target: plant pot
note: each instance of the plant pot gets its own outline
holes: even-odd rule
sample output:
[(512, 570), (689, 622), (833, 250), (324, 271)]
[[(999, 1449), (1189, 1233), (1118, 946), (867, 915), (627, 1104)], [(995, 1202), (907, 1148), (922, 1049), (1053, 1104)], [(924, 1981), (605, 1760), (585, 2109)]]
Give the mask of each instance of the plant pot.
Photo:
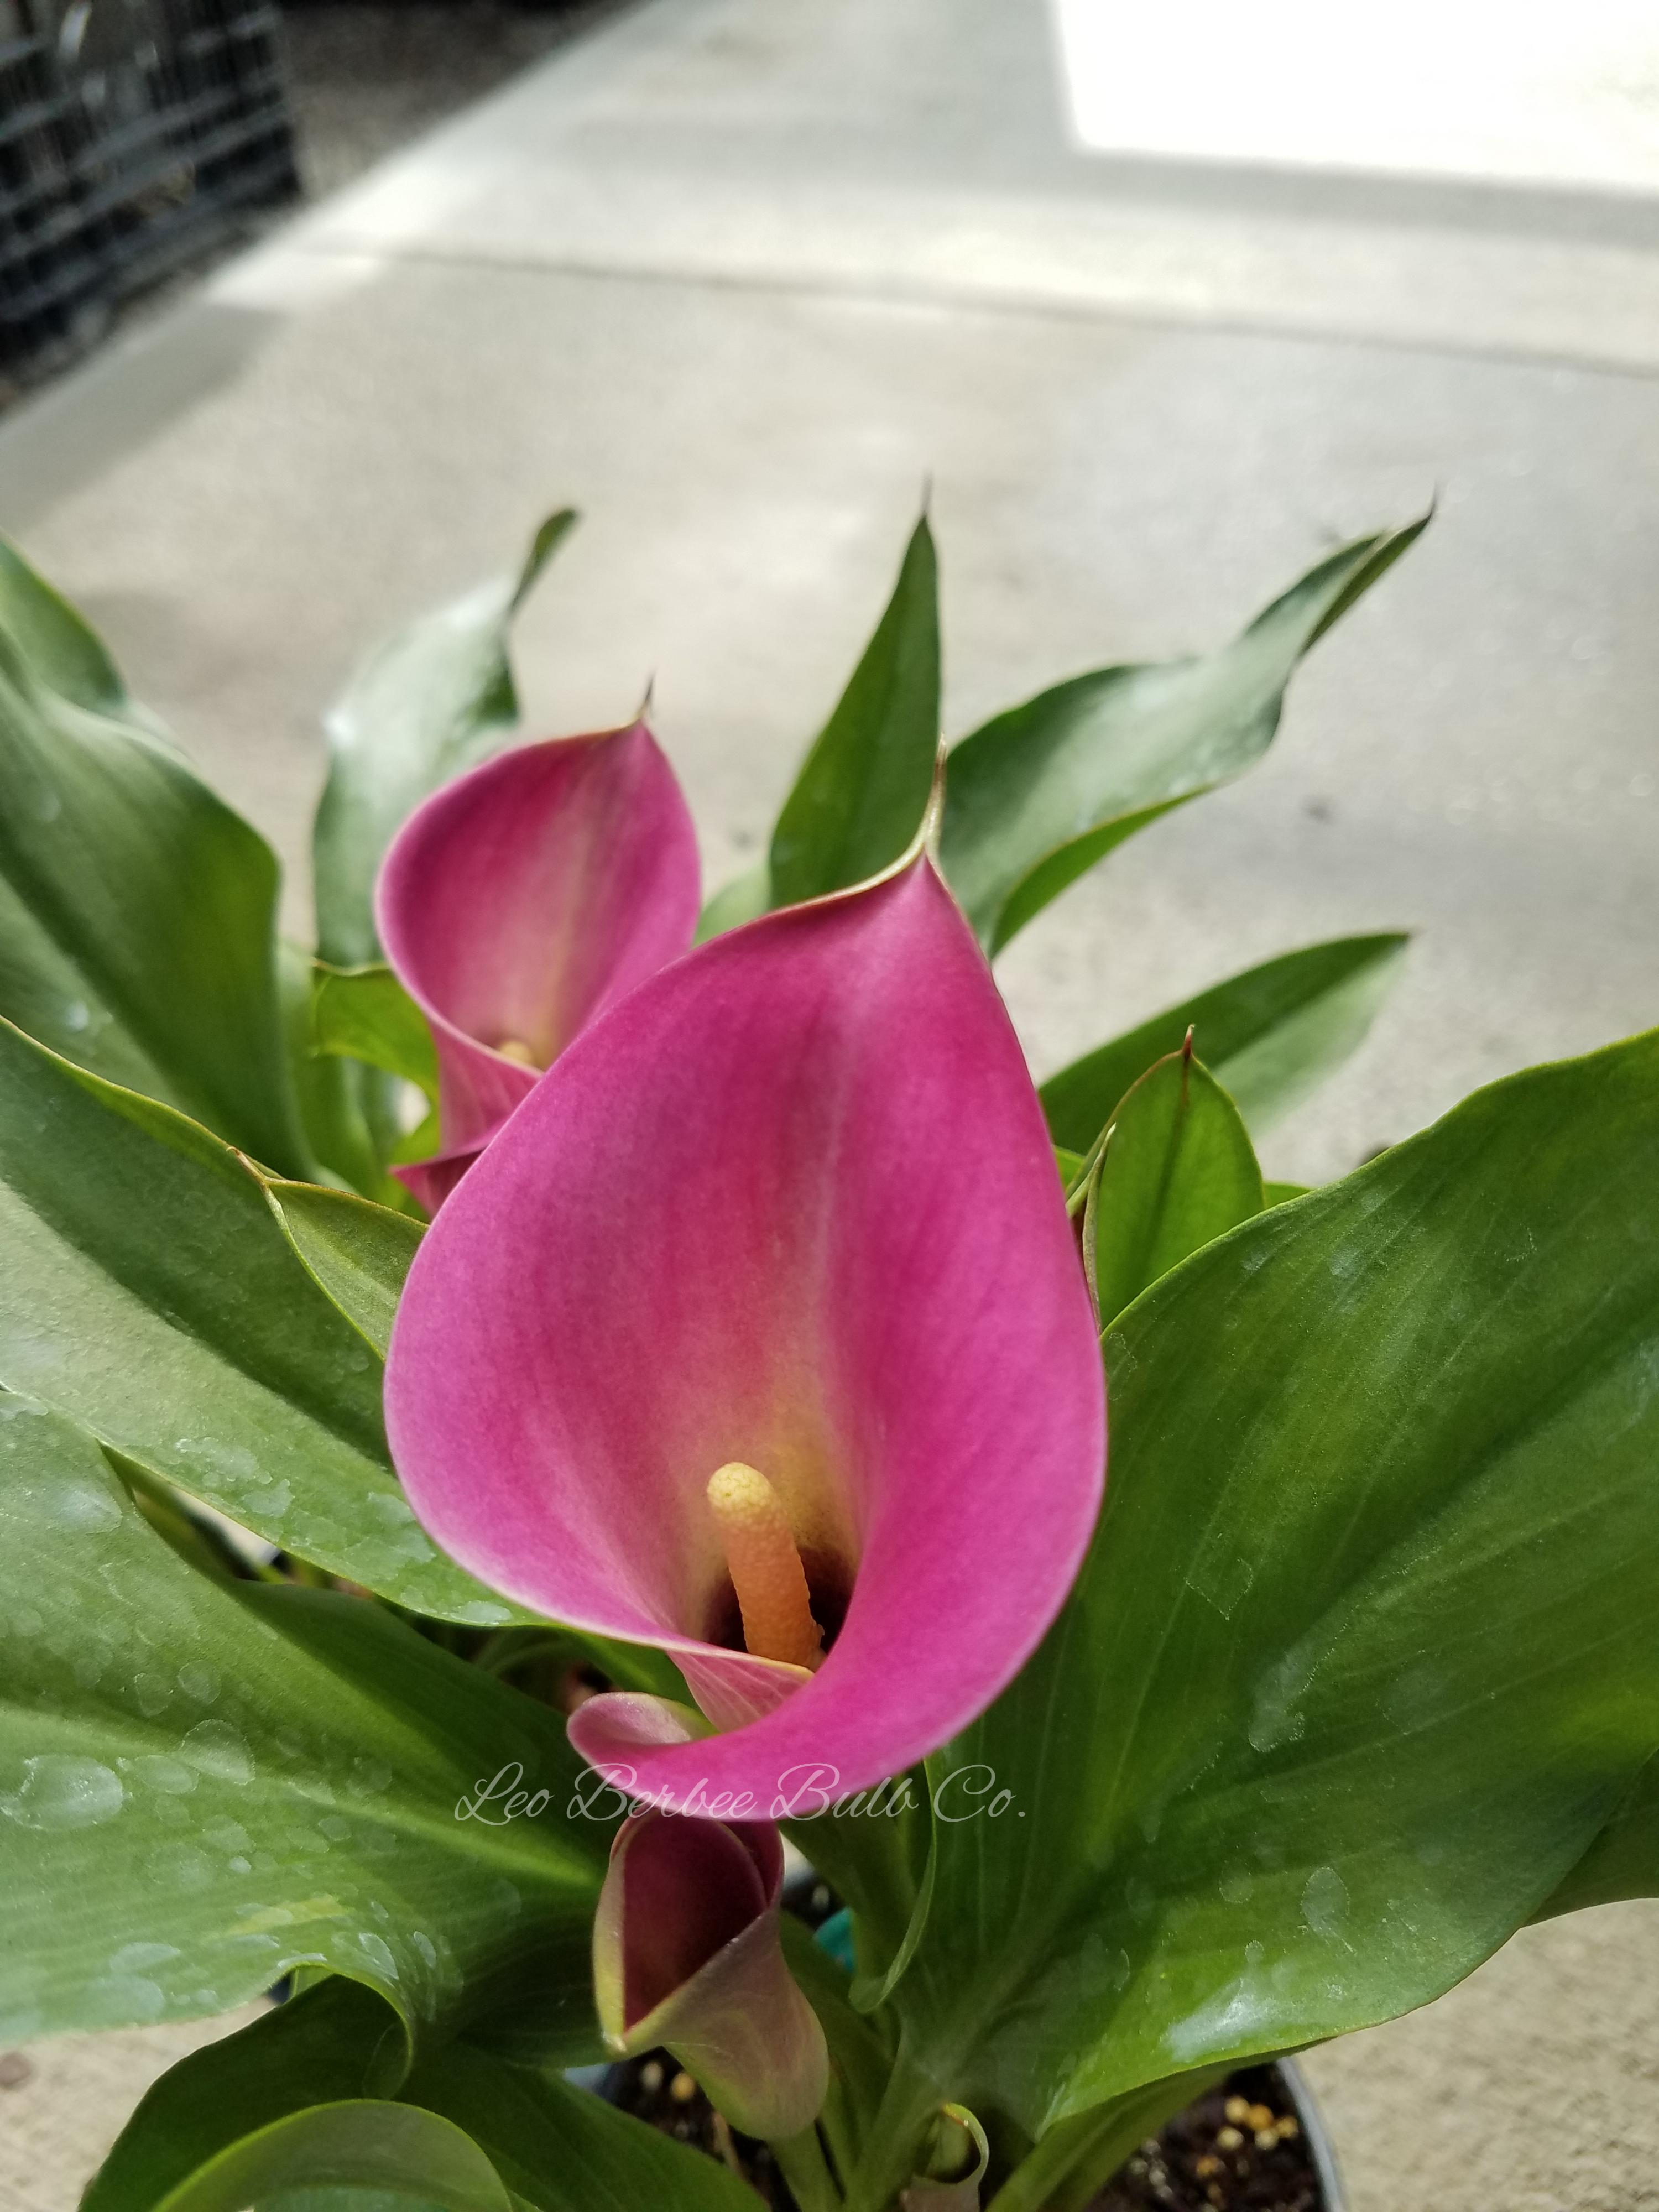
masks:
[[(1309, 2086), (1293, 2060), (1286, 2058), (1240, 2069), (1171, 2119), (1155, 2138), (1148, 2139), (1091, 2203), (1087, 2212), (1348, 2212), (1347, 2201), (1328, 2136)], [(794, 2204), (765, 2145), (733, 2134), (672, 2056), (661, 2050), (638, 2059), (582, 2069), (578, 2078), (623, 2110), (726, 2161), (778, 2212), (794, 2212)], [(834, 1956), (842, 1955), (834, 1923), (846, 1920), (838, 1899), (811, 1868), (803, 1864), (791, 1875), (783, 1891), (783, 1907), (815, 1930)], [(1250, 2122), (1251, 2107), (1266, 2110), (1279, 2138), (1271, 2148), (1259, 2139), (1268, 2130)]]
[[(1347, 2203), (1326, 2130), (1304, 2078), (1289, 2059), (1239, 2069), (1167, 2124), (1093, 2199), (1088, 2212), (1347, 2212)], [(609, 2067), (584, 2069), (583, 2078), (619, 2108), (731, 2164), (775, 2212), (793, 2212), (793, 2204), (765, 2146), (731, 2132), (669, 2053), (660, 2051)], [(1270, 2115), (1274, 2129), (1251, 2126), (1250, 2109)], [(1295, 2122), (1295, 2134), (1279, 2133), (1286, 2118)], [(1270, 2132), (1279, 2138), (1268, 2148), (1259, 2139)]]

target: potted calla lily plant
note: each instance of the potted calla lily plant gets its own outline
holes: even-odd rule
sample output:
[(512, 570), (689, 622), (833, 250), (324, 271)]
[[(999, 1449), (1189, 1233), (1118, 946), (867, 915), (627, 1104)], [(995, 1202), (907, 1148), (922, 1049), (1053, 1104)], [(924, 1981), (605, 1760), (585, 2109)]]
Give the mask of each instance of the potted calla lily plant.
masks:
[(924, 519), (865, 654), (805, 757), (760, 865), (705, 902), (690, 813), (646, 714), (603, 733), (526, 740), (507, 659), (512, 617), (574, 518), (545, 524), (522, 571), (414, 624), (371, 658), (330, 717), (331, 770), (315, 826), (316, 951), (278, 940), (274, 856), (193, 774), (77, 614), (12, 550), (0, 551), (0, 2042), (268, 2004), (162, 2076), (89, 2185), (83, 2212), (565, 2211), (649, 2204), (698, 2212), (1076, 2212), (1103, 2203), (1332, 2205), (1337, 2189), (1291, 2055), (1437, 1996), (1532, 1919), (1659, 1887), (1659, 1034), (1510, 1078), (1323, 1189), (1264, 1183), (1252, 1139), (1355, 1048), (1401, 965), (1397, 932), (1287, 951), (1033, 1083), (991, 966), (1012, 937), (1133, 832), (1246, 769), (1269, 748), (1297, 662), (1410, 544), (1419, 524), (1334, 552), (1217, 652), (1073, 677), (942, 747), (935, 549)]

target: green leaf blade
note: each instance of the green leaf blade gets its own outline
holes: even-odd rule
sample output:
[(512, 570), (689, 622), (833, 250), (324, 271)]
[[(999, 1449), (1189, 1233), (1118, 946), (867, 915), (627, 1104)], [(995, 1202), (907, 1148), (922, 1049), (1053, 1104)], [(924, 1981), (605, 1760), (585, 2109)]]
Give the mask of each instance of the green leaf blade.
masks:
[(769, 854), (769, 898), (774, 907), (798, 903), (863, 882), (897, 860), (910, 844), (929, 804), (939, 742), (940, 672), (936, 556), (926, 515), (912, 534), (891, 599), (843, 695), (809, 754), (775, 828)]
[(1231, 1099), (1200, 1063), (1177, 1051), (1156, 1064), (1131, 1090), (1120, 1105), (1089, 1209), (1096, 1291), (1103, 1320), (1108, 1322), (1192, 1253), (1263, 1209), (1262, 1178), (1244, 1125)]
[(1166, 663), (1115, 665), (1071, 679), (1000, 715), (961, 741), (949, 754), (941, 849), (943, 872), (992, 954), (1083, 871), (1163, 813), (1244, 772), (1268, 747), (1278, 728), (1285, 690), (1298, 661), (1331, 624), (1392, 565), (1425, 526), (1425, 519), (1404, 529), (1358, 540), (1322, 562), (1266, 609), (1234, 643), (1214, 654)]
[(770, 911), (773, 902), (770, 866), (765, 861), (728, 882), (708, 901), (700, 916), (694, 942), (699, 945)]
[(389, 967), (380, 963), (343, 971), (319, 963), (314, 972), (313, 1022), (315, 1048), (324, 1054), (352, 1058), (415, 1085), (431, 1099), (437, 1097), (438, 1075), (435, 1048), (427, 1020)]
[(951, 2091), (1007, 2109), (1030, 2133), (1177, 2073), (1293, 2047), (1405, 2012), (1449, 1988), (1571, 1881), (1659, 1748), (1659, 1035), (1495, 1085), (1350, 1178), (1249, 1220), (1153, 1287), (1109, 1332), (1112, 1464), (1102, 1524), (1071, 1601), (1019, 1681), (946, 1756), (989, 1766), (1027, 1814), (1018, 1853), (968, 1826), (942, 1832), (932, 1918), (896, 2002), (911, 2052)]
[[(221, 1583), (195, 1571), (148, 1525), (90, 1439), (49, 1410), (15, 1398), (0, 1401), (0, 1606), (9, 1630), (0, 1694), (0, 1884), (8, 1900), (8, 1940), (0, 1965), (0, 2032), (9, 2041), (71, 2029), (194, 2017), (244, 2002), (295, 1966), (315, 1961), (379, 1991), (415, 2039), (537, 2010), (548, 2042), (586, 2056), (596, 2036), (587, 1984), (588, 1929), (609, 1836), (601, 1821), (565, 1817), (577, 1769), (559, 1717), (451, 1656), (368, 1601), (313, 1590)], [(494, 1774), (514, 1765), (549, 1796), (544, 1817), (493, 1824), (456, 1814)]]
[(317, 1283), (362, 1335), (382, 1361), (387, 1355), (392, 1323), (404, 1279), (424, 1231), (409, 1218), (354, 1195), (311, 1185), (266, 1181), (266, 1199), (289, 1242)]
[(178, 751), (128, 700), (107, 654), (83, 623), (8, 547), (0, 553), (0, 1015), (31, 1027), (68, 1056), (179, 1106), (281, 1172), (304, 1174), (308, 1166), (283, 1047), (276, 954), (276, 860), (264, 840), (199, 781)]
[(307, 2106), (395, 2091), (407, 2070), (407, 2053), (394, 2012), (372, 1989), (352, 1979), (331, 1974), (233, 2034), (186, 2056), (155, 2082), (137, 2106), (81, 2201), (80, 2212), (149, 2212), (210, 2161), (242, 2139)]
[(10, 542), (0, 538), (0, 629), (13, 640), (25, 660), (37, 671), (52, 690), (73, 703), (97, 714), (118, 717), (136, 713), (118, 667), (100, 640), (70, 602), (40, 575)]
[(1605, 1903), (1659, 1897), (1659, 1753), (1656, 1753), (1581, 1859), (1540, 1908), (1534, 1918), (1541, 1919)]
[(226, 2148), (153, 2207), (153, 2212), (246, 2212), (248, 2205), (277, 2203), (289, 2191), (373, 2190), (413, 2207), (441, 2208), (441, 2212), (514, 2212), (508, 2192), (485, 2154), (463, 2131), (430, 2113), (402, 2103), (361, 2100), (326, 2104), (296, 2112)]
[(543, 522), (517, 574), (495, 580), (408, 625), (371, 656), (325, 717), (331, 763), (313, 834), (319, 953), (332, 966), (349, 969), (375, 962), (380, 952), (373, 913), (374, 884), (387, 844), (412, 808), (442, 783), (489, 756), (517, 719), (518, 705), (506, 644), (512, 619), (578, 517), (564, 508)]
[(536, 2212), (641, 2212), (641, 2207), (673, 2207), (676, 2212), (754, 2212), (755, 2193), (720, 2163), (609, 2106), (601, 2098), (541, 2074), (508, 2066), (465, 2043), (416, 2074), (404, 2094), (464, 2128), (483, 2145), (516, 2197)]
[[(0, 1023), (0, 1231), (8, 1264), (0, 1273), (0, 1384), (51, 1403), (145, 1469), (288, 1551), (425, 1613), (488, 1626), (526, 1617), (438, 1553), (416, 1523), (389, 1463), (380, 1410), (380, 1363), (360, 1329), (322, 1289), (267, 1201), (264, 1182), (230, 1148), (169, 1108), (100, 1082)], [(307, 1208), (312, 1235), (328, 1198), (304, 1199), (279, 1185), (289, 1209)], [(363, 1233), (384, 1245), (404, 1236), (375, 1217)], [(354, 1264), (370, 1264), (360, 1237)]]
[(1358, 1048), (1395, 980), (1409, 938), (1401, 933), (1383, 933), (1330, 941), (1277, 957), (1168, 1010), (1073, 1062), (1042, 1085), (1040, 1094), (1055, 1143), (1076, 1151), (1086, 1151), (1133, 1084), (1158, 1059), (1179, 1048), (1189, 1028), (1203, 1061), (1228, 1091), (1256, 1137), (1291, 1109)]

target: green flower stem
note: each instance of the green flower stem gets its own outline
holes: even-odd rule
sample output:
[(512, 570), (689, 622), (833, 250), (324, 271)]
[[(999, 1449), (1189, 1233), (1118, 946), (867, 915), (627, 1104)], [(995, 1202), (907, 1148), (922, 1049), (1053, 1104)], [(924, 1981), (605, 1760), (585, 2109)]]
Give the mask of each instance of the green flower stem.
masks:
[(950, 2100), (937, 2080), (923, 2074), (901, 2054), (895, 2063), (882, 2103), (866, 2138), (858, 2166), (847, 2182), (848, 2212), (889, 2212), (899, 2192), (921, 2168), (927, 2139), (942, 2106)]
[(811, 2126), (795, 2136), (773, 2141), (769, 2146), (801, 2212), (842, 2212), (842, 2198), (831, 2174), (816, 2126)]
[(840, 1815), (832, 1813), (781, 1824), (786, 1833), (852, 1911), (859, 1974), (878, 1979), (903, 1944), (919, 1899), (920, 1881), (911, 1833), (918, 1816), (915, 1812), (892, 1816), (879, 1813)]
[(1214, 2081), (1225, 2078), (1225, 2067), (1170, 2077), (1129, 2093), (1048, 2128), (992, 2199), (988, 2212), (1068, 2212), (1090, 2202), (1137, 2146)]
[(1126, 2136), (1115, 2101), (1113, 2106), (1060, 2123), (1048, 2130), (992, 2198), (988, 2212), (1042, 2212), (1073, 2192), (1065, 2186), (1084, 2179), (1094, 2188), (1103, 2160), (1109, 2174), (1141, 2137), (1141, 2130), (1133, 2129)]

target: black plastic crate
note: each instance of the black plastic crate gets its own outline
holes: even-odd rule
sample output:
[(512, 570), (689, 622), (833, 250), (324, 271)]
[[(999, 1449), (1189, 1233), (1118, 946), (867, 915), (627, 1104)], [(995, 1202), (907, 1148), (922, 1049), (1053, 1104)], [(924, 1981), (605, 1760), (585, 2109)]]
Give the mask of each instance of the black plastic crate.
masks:
[(283, 62), (280, 9), (272, 0), (0, 0), (0, 367), (15, 377), (52, 364), (87, 344), (118, 301), (203, 251), (217, 234), (299, 191)]

